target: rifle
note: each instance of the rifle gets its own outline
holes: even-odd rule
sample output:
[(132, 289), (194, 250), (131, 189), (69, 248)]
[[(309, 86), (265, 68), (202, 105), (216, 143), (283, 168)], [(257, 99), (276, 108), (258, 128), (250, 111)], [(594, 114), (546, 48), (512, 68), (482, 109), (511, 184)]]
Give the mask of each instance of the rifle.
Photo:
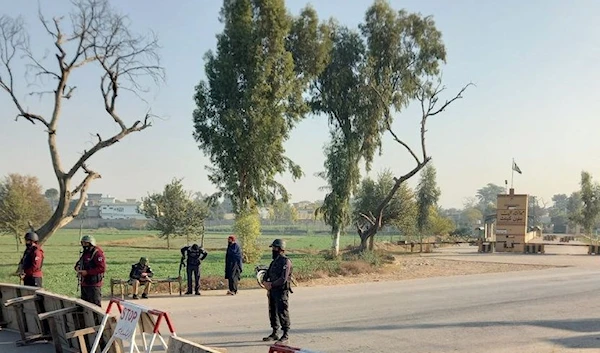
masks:
[[(77, 271), (81, 270), (82, 265), (83, 251), (82, 249), (80, 252), (80, 257), (76, 265), (76, 267)], [(82, 277), (80, 273), (78, 271), (77, 273), (77, 280), (78, 278), (77, 287), (77, 292), (79, 292), (82, 280)]]

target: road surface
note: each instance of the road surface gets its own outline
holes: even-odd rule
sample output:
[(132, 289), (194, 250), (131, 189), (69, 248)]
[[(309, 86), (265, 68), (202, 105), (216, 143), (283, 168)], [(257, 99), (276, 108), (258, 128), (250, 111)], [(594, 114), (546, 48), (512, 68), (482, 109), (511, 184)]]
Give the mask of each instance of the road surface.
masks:
[[(541, 264), (563, 266), (542, 270), (358, 284), (330, 287), (297, 287), (290, 300), (292, 326), (290, 344), (322, 353), (362, 352), (409, 352), (414, 353), (437, 352), (535, 353), (566, 352), (594, 352), (600, 350), (600, 257), (583, 255), (534, 255), (472, 254), (463, 249), (449, 249), (431, 256), (462, 260)], [(219, 292), (207, 293), (203, 296), (150, 298), (142, 304), (171, 313), (179, 336), (207, 345), (227, 348), (229, 353), (267, 353), (269, 346), (260, 340), (270, 332), (268, 320), (265, 294), (264, 290), (246, 290), (234, 297), (226, 296)]]

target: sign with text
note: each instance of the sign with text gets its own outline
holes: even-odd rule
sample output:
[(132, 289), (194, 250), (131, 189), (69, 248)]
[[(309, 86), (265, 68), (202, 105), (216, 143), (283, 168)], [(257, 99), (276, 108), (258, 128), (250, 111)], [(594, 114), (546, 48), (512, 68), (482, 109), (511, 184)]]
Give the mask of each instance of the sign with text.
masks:
[(527, 214), (526, 210), (522, 209), (513, 209), (503, 210), (499, 209), (497, 212), (497, 221), (498, 225), (526, 225), (527, 221)]
[(114, 332), (114, 337), (122, 340), (123, 341), (131, 341), (134, 334), (143, 309), (140, 307), (127, 302), (122, 302), (123, 306), (123, 310), (122, 311)]

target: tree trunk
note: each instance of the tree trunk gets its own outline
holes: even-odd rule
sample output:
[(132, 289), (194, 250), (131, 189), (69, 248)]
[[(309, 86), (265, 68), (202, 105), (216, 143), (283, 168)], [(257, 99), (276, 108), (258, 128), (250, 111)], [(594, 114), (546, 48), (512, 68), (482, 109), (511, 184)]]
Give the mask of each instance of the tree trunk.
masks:
[(167, 235), (167, 250), (170, 250), (170, 235)]
[(374, 250), (374, 235), (369, 238), (369, 250), (372, 251)]
[(333, 239), (332, 246), (333, 254), (335, 257), (339, 256), (340, 244), (340, 234), (341, 232), (339, 228), (333, 232)]
[(44, 244), (52, 234), (53, 234), (59, 229), (70, 222), (74, 217), (67, 217), (72, 197), (69, 188), (70, 180), (66, 179), (59, 179), (59, 193), (60, 197), (58, 203), (54, 212), (48, 221), (38, 229), (36, 231), (40, 239), (39, 243)]
[(16, 247), (16, 251), (18, 252), (20, 251), (19, 248), (19, 235), (17, 234), (15, 234)]

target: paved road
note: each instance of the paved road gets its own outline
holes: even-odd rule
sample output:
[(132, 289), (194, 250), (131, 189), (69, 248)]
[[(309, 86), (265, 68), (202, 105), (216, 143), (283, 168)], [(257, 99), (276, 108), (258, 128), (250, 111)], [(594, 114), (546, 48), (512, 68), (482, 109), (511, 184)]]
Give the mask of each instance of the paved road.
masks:
[[(368, 283), (331, 287), (298, 288), (291, 296), (292, 337), (291, 344), (323, 353), (362, 352), (480, 352), (493, 353), (596, 352), (600, 347), (600, 256), (472, 254), (469, 249), (449, 249), (436, 256), (450, 259), (518, 263), (558, 264), (564, 266), (542, 270), (388, 282)], [(269, 332), (265, 292), (261, 290), (247, 290), (234, 297), (214, 293), (200, 297), (151, 298), (143, 304), (171, 312), (179, 336), (208, 345), (226, 347), (230, 353), (267, 353), (268, 347), (259, 339)]]

